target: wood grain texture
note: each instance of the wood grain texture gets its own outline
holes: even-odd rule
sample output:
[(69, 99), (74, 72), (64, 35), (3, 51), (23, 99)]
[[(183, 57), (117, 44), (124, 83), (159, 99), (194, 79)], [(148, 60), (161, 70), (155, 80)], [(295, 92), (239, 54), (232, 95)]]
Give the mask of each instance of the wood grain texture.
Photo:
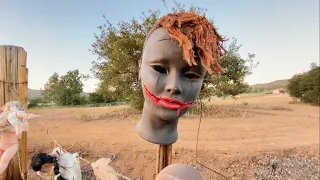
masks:
[(168, 145), (159, 145), (158, 152), (157, 151), (156, 171), (156, 175), (158, 175), (160, 171), (172, 163), (172, 144)]
[[(28, 73), (28, 69), (26, 67), (27, 58), (27, 54), (24, 48), (16, 46), (5, 46), (0, 46), (0, 107), (4, 105), (6, 102), (13, 101), (20, 101), (27, 110)], [(3, 180), (18, 180), (22, 179), (22, 174), (25, 180), (27, 179), (27, 133), (23, 133), (21, 140), (19, 140), (19, 144), (20, 148), (19, 151), (20, 157), (20, 164), (18, 153), (14, 157), (10, 162), (7, 169), (1, 174), (0, 179)], [(21, 166), (22, 173), (20, 170), (19, 163)]]

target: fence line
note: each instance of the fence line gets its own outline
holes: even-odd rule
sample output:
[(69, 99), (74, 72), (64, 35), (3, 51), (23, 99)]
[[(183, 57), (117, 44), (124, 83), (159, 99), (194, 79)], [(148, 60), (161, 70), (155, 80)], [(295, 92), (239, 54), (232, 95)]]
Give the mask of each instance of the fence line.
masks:
[(35, 109), (52, 108), (78, 108), (95, 107), (100, 107), (115, 106), (126, 105), (129, 103), (127, 102), (113, 102), (109, 103), (99, 103), (91, 104), (75, 105), (67, 105), (63, 106), (53, 105), (40, 105), (32, 107), (29, 108), (31, 109)]

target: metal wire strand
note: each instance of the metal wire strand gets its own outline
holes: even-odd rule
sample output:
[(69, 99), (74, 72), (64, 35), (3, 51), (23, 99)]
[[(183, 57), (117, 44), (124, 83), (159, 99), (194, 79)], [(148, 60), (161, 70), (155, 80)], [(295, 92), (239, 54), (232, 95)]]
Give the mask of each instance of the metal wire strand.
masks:
[[(39, 119), (37, 119), (40, 124), (46, 129), (47, 134), (51, 139), (52, 141), (56, 141), (56, 140), (52, 135), (50, 132), (49, 128), (38, 118)], [(57, 143), (57, 146), (63, 150), (64, 151), (68, 153), (71, 153), (69, 152), (64, 149), (63, 149), (61, 145)], [(114, 154), (107, 154), (110, 155), (112, 157), (111, 160), (112, 162), (116, 157), (116, 155)], [(91, 162), (81, 157), (78, 158), (88, 163), (89, 164), (91, 164)]]
[(29, 82), (25, 81), (27, 82), (11, 82), (0, 80), (1, 83), (10, 84), (25, 84)]
[(206, 168), (207, 169), (221, 176), (225, 179), (228, 180), (225, 176), (218, 172), (204, 165), (199, 162), (198, 161), (198, 150), (199, 134), (202, 120), (203, 112), (203, 108), (202, 99), (200, 96), (200, 117), (198, 127), (196, 141), (196, 150), (195, 154), (196, 152), (195, 157), (196, 163), (197, 169), (198, 167), (197, 165), (199, 165)]

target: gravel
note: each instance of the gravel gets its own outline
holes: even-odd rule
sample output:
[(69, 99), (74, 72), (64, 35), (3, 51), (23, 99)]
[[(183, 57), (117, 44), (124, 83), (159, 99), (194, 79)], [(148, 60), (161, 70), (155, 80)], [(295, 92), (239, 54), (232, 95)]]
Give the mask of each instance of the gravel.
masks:
[(263, 164), (263, 163), (253, 168), (253, 179), (258, 180), (264, 179), (265, 180), (281, 180), (285, 179), (304, 180), (318, 180), (320, 176), (319, 171), (319, 159), (314, 157), (314, 158), (301, 157), (297, 156), (287, 157), (273, 157), (267, 156), (263, 159), (269, 163)]

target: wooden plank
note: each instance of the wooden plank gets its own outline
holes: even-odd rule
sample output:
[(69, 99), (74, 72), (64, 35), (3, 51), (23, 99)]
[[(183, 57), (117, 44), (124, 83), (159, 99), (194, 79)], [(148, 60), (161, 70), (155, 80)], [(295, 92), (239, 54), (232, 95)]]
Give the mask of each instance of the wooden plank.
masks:
[(27, 54), (25, 50), (23, 48), (19, 48), (18, 53), (18, 69), (19, 73), (18, 78), (19, 85), (18, 86), (19, 96), (19, 100), (24, 106), (26, 110), (27, 108), (27, 95), (28, 77), (28, 70), (26, 67), (26, 58)]
[(18, 100), (18, 72), (18, 48), (14, 46), (12, 46), (10, 50), (11, 62), (11, 69), (12, 79), (9, 81), (12, 82), (11, 87), (12, 96), (12, 100)]
[(9, 83), (12, 78), (11, 67), (11, 53), (10, 55), (11, 46), (7, 46), (6, 49), (6, 57), (7, 55), (6, 62), (6, 72), (7, 72), (5, 81), (8, 83), (5, 83), (5, 89), (6, 97), (5, 102), (13, 101), (12, 100), (12, 95), (10, 87), (10, 83), (9, 85), (8, 81)]
[[(9, 84), (11, 95), (11, 99), (12, 101), (16, 101), (19, 100), (18, 87), (18, 47), (14, 46), (11, 46), (10, 48), (11, 66), (11, 78), (12, 78), (9, 82), (13, 83), (11, 84)], [(12, 170), (12, 176), (16, 178), (20, 178), (21, 174), (19, 164), (19, 158), (18, 153), (16, 153), (13, 161)]]
[(23, 48), (19, 48), (18, 51), (18, 65), (24, 67), (26, 67), (26, 64), (27, 60), (26, 62), (27, 53)]
[[(27, 102), (28, 80), (28, 69), (25, 67), (26, 63), (26, 59), (27, 53), (21, 48), (18, 52), (19, 60), (18, 64), (19, 74), (18, 80), (19, 84), (19, 101), (21, 102), (25, 109), (27, 109), (28, 105)], [(19, 148), (22, 175), (24, 179), (27, 179), (27, 171), (28, 173), (27, 164), (27, 132), (23, 132), (21, 140), (19, 141), (20, 145), (20, 150)]]
[[(26, 60), (27, 58), (25, 50), (23, 48), (15, 46), (0, 46), (0, 81), (2, 77), (5, 83), (0, 83), (0, 92), (3, 92), (3, 96), (0, 95), (0, 103), (5, 103), (10, 101), (14, 101), (19, 100), (27, 109), (27, 96), (28, 84), (23, 82), (27, 82), (28, 76), (28, 70), (26, 67)], [(19, 151), (20, 157), (21, 162), (19, 164), (19, 159), (18, 152), (10, 162), (7, 169), (1, 175), (1, 179), (6, 180), (11, 179), (18, 180), (22, 179), (21, 172), (22, 171), (24, 179), (27, 180), (27, 135), (25, 132), (19, 142), (20, 147)], [(20, 172), (20, 165), (22, 167)]]
[(5, 103), (5, 89), (6, 73), (6, 46), (0, 46), (0, 107), (2, 107)]

